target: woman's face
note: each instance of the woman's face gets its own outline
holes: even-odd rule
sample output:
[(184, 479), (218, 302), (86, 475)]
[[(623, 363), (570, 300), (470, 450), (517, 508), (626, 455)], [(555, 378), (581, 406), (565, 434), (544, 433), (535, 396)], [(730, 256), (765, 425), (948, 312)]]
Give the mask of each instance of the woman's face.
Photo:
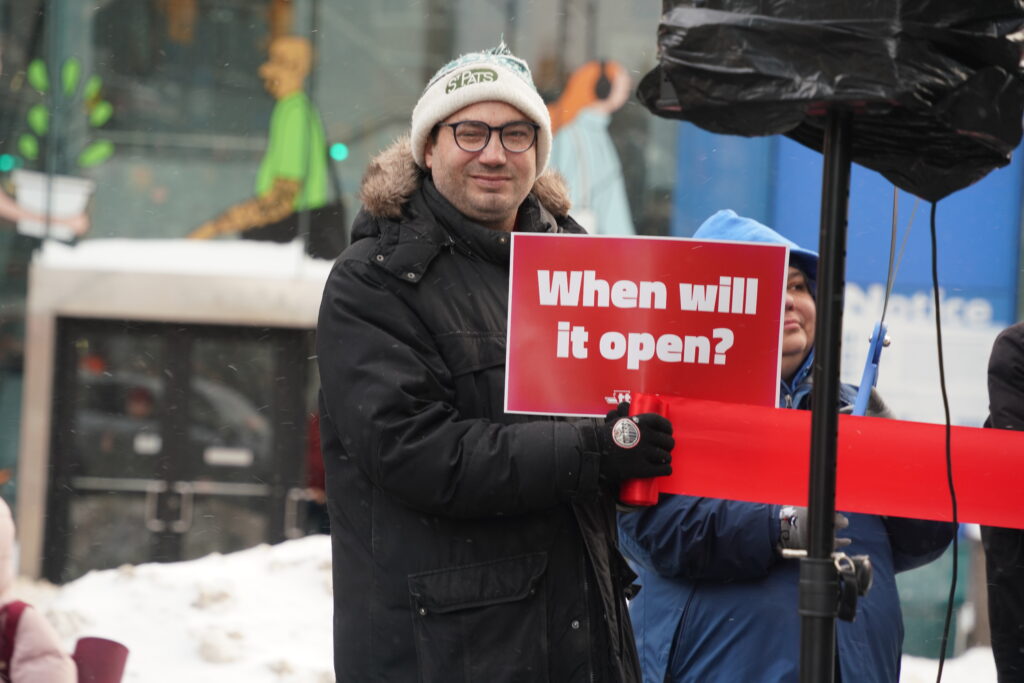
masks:
[(782, 347), (782, 378), (787, 380), (791, 379), (812, 349), (814, 341), (816, 314), (816, 306), (806, 277), (802, 271), (791, 266), (788, 271), (788, 275), (783, 326)]

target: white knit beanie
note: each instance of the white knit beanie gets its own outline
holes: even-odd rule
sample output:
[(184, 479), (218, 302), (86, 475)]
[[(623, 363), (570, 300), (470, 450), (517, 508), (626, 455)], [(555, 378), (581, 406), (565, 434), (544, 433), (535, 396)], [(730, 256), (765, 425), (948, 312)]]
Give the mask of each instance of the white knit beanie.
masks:
[(435, 125), (457, 111), (476, 103), (486, 101), (498, 101), (506, 103), (518, 109), (540, 127), (536, 143), (537, 153), (537, 176), (542, 172), (548, 163), (552, 138), (550, 118), (547, 108), (533, 82), (530, 70), (525, 61), (514, 56), (503, 42), (498, 46), (488, 50), (464, 55), (445, 65), (431, 78), (413, 111), (411, 123), (411, 141), (414, 160), (419, 167), (425, 169), (424, 151), (426, 143)]

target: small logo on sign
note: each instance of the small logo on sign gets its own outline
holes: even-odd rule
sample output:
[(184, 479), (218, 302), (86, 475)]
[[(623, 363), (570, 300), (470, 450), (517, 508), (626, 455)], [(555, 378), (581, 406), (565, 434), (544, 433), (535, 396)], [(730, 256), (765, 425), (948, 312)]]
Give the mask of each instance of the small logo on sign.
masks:
[(640, 441), (640, 431), (636, 423), (630, 418), (621, 418), (612, 426), (612, 439), (615, 444), (624, 449), (630, 449), (638, 445)]
[(464, 71), (451, 79), (447, 84), (445, 94), (449, 94), (454, 91), (464, 86), (495, 81), (498, 77), (497, 72), (491, 69), (485, 68), (477, 68)]
[(615, 406), (622, 402), (630, 402), (631, 400), (630, 390), (613, 390), (610, 395), (604, 397), (605, 402), (610, 405)]

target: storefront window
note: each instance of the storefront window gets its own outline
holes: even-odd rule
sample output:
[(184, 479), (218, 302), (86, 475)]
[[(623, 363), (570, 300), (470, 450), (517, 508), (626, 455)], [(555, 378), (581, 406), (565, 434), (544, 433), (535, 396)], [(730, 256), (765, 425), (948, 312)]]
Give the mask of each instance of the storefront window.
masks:
[[(96, 186), (88, 208), (91, 225), (85, 237), (178, 238), (188, 236), (226, 210), (269, 190), (258, 174), (275, 132), (271, 124), (277, 102), (262, 71), (276, 38), (295, 35), (308, 44), (311, 62), (297, 80), (322, 128), (307, 134), (307, 142), (316, 142), (312, 167), (329, 159), (317, 182), (322, 186), (308, 208), (343, 201), (348, 221), (357, 207), (357, 185), (368, 159), (407, 129), (410, 112), (427, 78), (436, 68), (459, 53), (487, 47), (502, 38), (533, 65), (538, 86), (547, 99), (555, 99), (574, 70), (591, 59), (621, 62), (636, 82), (653, 64), (658, 7), (631, 8), (607, 1), (553, 0), (544, 3), (389, 0), (377, 3), (326, 3), (319, 0), (110, 0), (89, 6), (67, 0), (33, 3), (0, 2), (3, 66), (0, 84), (9, 94), (0, 105), (0, 173), (15, 165), (88, 178)], [(632, 100), (614, 115), (608, 129), (622, 162), (630, 208), (639, 233), (665, 233), (667, 197), (674, 177), (673, 164), (658, 159), (665, 138), (674, 136), (675, 124), (654, 118)], [(49, 107), (53, 99), (66, 99), (48, 134), (61, 151), (51, 158), (23, 159), (18, 144), (29, 111), (38, 103)], [(63, 79), (61, 68), (71, 59), (81, 72), (73, 98), (56, 98), (33, 88), (28, 73), (32, 60), (41, 60), (53, 80)], [(78, 168), (74, 152), (97, 138), (109, 142), (114, 152), (100, 164)], [(111, 111), (101, 126), (93, 126), (90, 100), (99, 97)], [(214, 236), (245, 234), (237, 225)], [(97, 91), (87, 95), (86, 83), (95, 83)]]

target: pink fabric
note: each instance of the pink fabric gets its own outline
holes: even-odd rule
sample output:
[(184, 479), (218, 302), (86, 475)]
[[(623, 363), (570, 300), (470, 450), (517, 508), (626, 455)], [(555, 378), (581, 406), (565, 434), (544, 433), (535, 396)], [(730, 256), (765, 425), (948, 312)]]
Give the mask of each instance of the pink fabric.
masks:
[[(11, 683), (76, 683), (77, 674), (75, 665), (69, 654), (63, 651), (59, 637), (53, 628), (37, 610), (29, 606), (22, 614), (16, 634), (11, 666)], [(12, 600), (11, 592), (14, 578), (14, 526), (10, 510), (6, 503), (0, 498), (0, 595), (4, 604)]]
[(62, 649), (59, 638), (53, 628), (38, 610), (28, 606), (22, 615), (18, 627), (11, 667), (12, 683), (76, 683), (77, 673), (75, 665), (69, 654)]
[(14, 556), (15, 540), (15, 529), (10, 509), (4, 501), (0, 498), (0, 604), (6, 604), (13, 599), (11, 594), (15, 576)]

